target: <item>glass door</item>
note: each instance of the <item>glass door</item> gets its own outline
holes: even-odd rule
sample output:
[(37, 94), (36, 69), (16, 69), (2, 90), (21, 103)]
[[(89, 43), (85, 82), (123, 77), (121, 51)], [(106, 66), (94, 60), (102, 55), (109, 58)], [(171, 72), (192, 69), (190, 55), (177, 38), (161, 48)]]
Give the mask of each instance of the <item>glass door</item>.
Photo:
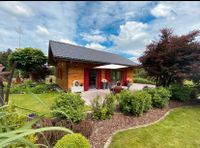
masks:
[(96, 84), (97, 74), (96, 70), (92, 70), (94, 69), (90, 70), (89, 75), (89, 88), (92, 89), (96, 88)]

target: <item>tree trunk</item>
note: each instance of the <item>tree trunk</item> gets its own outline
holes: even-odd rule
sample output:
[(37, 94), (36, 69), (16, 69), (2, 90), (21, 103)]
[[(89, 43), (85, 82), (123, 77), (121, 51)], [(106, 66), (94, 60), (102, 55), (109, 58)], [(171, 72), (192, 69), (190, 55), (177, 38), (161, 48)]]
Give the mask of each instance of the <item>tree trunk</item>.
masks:
[(3, 106), (4, 104), (4, 96), (3, 83), (2, 79), (0, 77), (0, 106)]
[(14, 62), (10, 76), (8, 80), (7, 91), (6, 89), (5, 103), (8, 103), (10, 91), (11, 84), (14, 73), (15, 67), (16, 69), (17, 64), (18, 63)]

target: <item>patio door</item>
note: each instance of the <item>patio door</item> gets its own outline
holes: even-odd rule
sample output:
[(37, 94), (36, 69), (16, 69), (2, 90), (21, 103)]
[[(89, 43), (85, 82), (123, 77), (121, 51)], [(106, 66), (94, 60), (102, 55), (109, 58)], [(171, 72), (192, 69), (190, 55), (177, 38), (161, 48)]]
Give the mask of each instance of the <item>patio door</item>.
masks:
[(89, 88), (92, 89), (96, 88), (97, 78), (97, 71), (95, 69), (91, 69), (89, 72)]
[(111, 73), (111, 82), (116, 83), (117, 81), (121, 81), (122, 79), (122, 72), (119, 70), (112, 70)]

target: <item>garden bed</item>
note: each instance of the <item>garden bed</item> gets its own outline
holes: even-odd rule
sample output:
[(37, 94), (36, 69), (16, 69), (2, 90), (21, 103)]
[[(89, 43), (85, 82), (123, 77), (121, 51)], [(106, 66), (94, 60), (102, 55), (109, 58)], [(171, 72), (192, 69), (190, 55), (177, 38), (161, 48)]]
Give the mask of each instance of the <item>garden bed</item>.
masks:
[(179, 107), (184, 105), (185, 104), (180, 102), (174, 101), (170, 101), (169, 105), (167, 108), (161, 109), (155, 109), (155, 108), (151, 110), (139, 117), (129, 116), (125, 115), (122, 113), (115, 113), (112, 118), (107, 120), (101, 121), (94, 121), (94, 129), (89, 139), (92, 146), (93, 147), (98, 148), (102, 148), (106, 142), (112, 134), (113, 133), (118, 130), (127, 128), (140, 125), (147, 124), (155, 121), (159, 119), (168, 111), (172, 108)]

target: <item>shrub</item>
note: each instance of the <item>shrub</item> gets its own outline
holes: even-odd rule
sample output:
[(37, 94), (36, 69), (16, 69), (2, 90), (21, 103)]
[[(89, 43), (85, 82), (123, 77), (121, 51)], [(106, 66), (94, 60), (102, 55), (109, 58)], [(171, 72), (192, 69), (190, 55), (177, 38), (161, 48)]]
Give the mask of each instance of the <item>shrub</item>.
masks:
[[(18, 130), (18, 129), (23, 127), (26, 124), (27, 120), (26, 116), (20, 113), (14, 105), (10, 104), (8, 105), (10, 106), (5, 106), (0, 108), (0, 133), (4, 133), (13, 131)], [(31, 135), (25, 136), (25, 139), (33, 143), (35, 143), (36, 142), (38, 137), (34, 134), (29, 134)], [(13, 143), (11, 147), (25, 147), (27, 146), (23, 143), (16, 140), (15, 143)], [(13, 136), (14, 138), (14, 135)]]
[(190, 98), (190, 93), (191, 95), (192, 89), (189, 87), (184, 85), (178, 84), (174, 84), (170, 86), (170, 90), (172, 94), (171, 98), (176, 100), (185, 102), (186, 101)]
[(149, 94), (151, 94), (152, 98), (152, 106), (158, 108), (164, 108), (169, 102), (169, 98), (170, 100), (171, 95), (169, 90), (163, 87), (157, 87), (155, 88), (150, 88), (146, 89)]
[[(10, 89), (10, 94), (23, 94), (27, 92), (26, 90), (26, 86), (24, 85), (18, 84), (16, 85), (12, 85)], [(4, 88), (5, 88), (5, 87), (4, 86)]]
[(56, 99), (54, 104), (53, 104), (51, 108), (52, 108), (53, 112), (53, 116), (60, 118), (66, 118), (72, 121), (73, 122), (77, 122), (81, 121), (84, 117), (84, 102), (81, 98), (79, 94), (65, 93), (61, 93)]
[(134, 92), (132, 101), (131, 102), (132, 106), (131, 111), (132, 114), (138, 116), (142, 115), (142, 113), (148, 111), (151, 107), (152, 102), (151, 101), (151, 94), (150, 96), (147, 92), (143, 91), (138, 91)]
[(105, 107), (107, 111), (106, 116), (108, 116), (109, 119), (113, 114), (115, 110), (116, 107), (115, 104), (116, 97), (114, 95), (110, 94), (108, 95), (107, 95), (104, 101), (103, 106), (104, 107)]
[(13, 130), (17, 129), (21, 127), (25, 124), (26, 118), (26, 116), (21, 114), (19, 111), (17, 111), (16, 107), (14, 105), (10, 104), (10, 105), (1, 109), (0, 110), (2, 117), (1, 115), (0, 123), (1, 127), (0, 125), (0, 131), (4, 132), (9, 129), (9, 130)]
[(156, 83), (152, 81), (145, 78), (138, 77), (134, 77), (134, 82), (136, 83), (149, 84), (154, 84)]
[(97, 98), (93, 99), (92, 104), (93, 118), (98, 120), (99, 119), (104, 120), (112, 117), (113, 114), (115, 109), (115, 96), (113, 95), (107, 95), (104, 101), (103, 100), (103, 104), (101, 99), (98, 95)]
[(90, 146), (89, 142), (85, 137), (80, 134), (70, 134), (66, 135), (62, 138), (55, 144), (54, 148), (90, 148)]
[(56, 91), (56, 85), (51, 84), (39, 83), (33, 83), (32, 81), (28, 81), (23, 84), (14, 84), (11, 86), (10, 93), (13, 94), (20, 94), (29, 93), (26, 91), (31, 91), (33, 93), (38, 94), (51, 92)]
[(102, 101), (100, 97), (101, 96), (98, 96), (92, 100), (91, 104), (92, 108), (93, 116), (94, 119), (101, 119), (101, 113), (102, 105)]
[(133, 93), (130, 92), (126, 90), (124, 91), (122, 91), (118, 96), (119, 103), (120, 107), (124, 113), (130, 113), (134, 115), (139, 116), (144, 112), (148, 111), (151, 107), (152, 102), (151, 101), (151, 95), (149, 94), (145, 91), (136, 91)]

